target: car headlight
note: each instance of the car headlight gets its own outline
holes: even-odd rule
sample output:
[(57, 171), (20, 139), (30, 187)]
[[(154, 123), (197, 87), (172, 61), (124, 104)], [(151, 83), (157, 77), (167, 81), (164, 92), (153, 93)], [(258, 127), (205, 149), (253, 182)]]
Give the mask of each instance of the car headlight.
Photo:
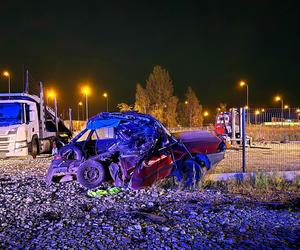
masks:
[(16, 150), (18, 148), (23, 148), (28, 146), (27, 143), (27, 141), (19, 141), (21, 142), (16, 142), (15, 145)]

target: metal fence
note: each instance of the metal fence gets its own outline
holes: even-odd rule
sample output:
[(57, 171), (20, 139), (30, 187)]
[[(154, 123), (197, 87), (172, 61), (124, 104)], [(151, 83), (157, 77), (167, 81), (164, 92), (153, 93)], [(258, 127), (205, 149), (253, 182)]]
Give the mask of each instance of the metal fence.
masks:
[(252, 108), (248, 110), (247, 110), (246, 114), (248, 123), (253, 124), (258, 124), (274, 122), (285, 122), (287, 123), (300, 122), (300, 109), (298, 108), (283, 107), (283, 109), (281, 108)]
[(242, 172), (243, 168), (243, 159), (245, 162), (245, 172), (265, 172), (288, 171), (300, 171), (300, 126), (299, 117), (300, 113), (299, 109), (295, 108), (277, 109), (272, 108), (270, 109), (252, 109), (246, 110), (246, 130), (245, 130), (247, 137), (251, 143), (246, 146), (245, 153), (245, 157), (243, 157), (243, 153), (241, 145), (237, 143), (233, 144), (231, 148), (227, 150), (225, 158), (214, 171), (215, 173), (234, 172)]
[[(267, 109), (250, 109), (246, 111), (246, 134), (248, 139), (251, 139), (251, 145), (247, 144), (245, 151), (245, 172), (266, 172), (289, 171), (300, 171), (300, 112), (298, 108), (287, 108), (283, 109), (279, 108), (271, 108)], [(211, 173), (222, 173), (243, 172), (243, 154), (241, 142), (236, 142), (226, 151), (225, 158)], [(207, 126), (201, 129), (212, 131), (214, 126)], [(181, 128), (184, 130), (190, 130), (199, 129), (201, 128)]]

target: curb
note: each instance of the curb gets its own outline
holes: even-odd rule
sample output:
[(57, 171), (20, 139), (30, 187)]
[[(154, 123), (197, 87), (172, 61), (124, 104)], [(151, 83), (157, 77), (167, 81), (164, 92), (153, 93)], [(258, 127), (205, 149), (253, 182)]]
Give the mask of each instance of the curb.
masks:
[(239, 172), (233, 173), (211, 174), (207, 174), (205, 177), (206, 180), (215, 181), (220, 181), (235, 180), (242, 181), (246, 178), (251, 178), (249, 177), (255, 178), (257, 174), (263, 174), (267, 176), (276, 176), (281, 177), (287, 181), (291, 181), (295, 180), (299, 175), (300, 177), (300, 171), (274, 171), (270, 172), (255, 172), (243, 173)]

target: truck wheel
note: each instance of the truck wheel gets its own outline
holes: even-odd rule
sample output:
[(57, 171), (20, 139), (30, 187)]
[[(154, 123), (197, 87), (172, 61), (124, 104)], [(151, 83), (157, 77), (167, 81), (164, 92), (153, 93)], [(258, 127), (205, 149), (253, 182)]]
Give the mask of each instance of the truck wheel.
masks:
[(30, 149), (30, 153), (33, 158), (37, 158), (36, 157), (38, 153), (38, 143), (36, 139), (33, 139), (31, 143)]
[(95, 188), (97, 187), (104, 181), (105, 177), (105, 172), (104, 168), (101, 163), (97, 162), (93, 160), (88, 160), (82, 163), (81, 163), (77, 171), (77, 179), (79, 183), (85, 187), (90, 188)]

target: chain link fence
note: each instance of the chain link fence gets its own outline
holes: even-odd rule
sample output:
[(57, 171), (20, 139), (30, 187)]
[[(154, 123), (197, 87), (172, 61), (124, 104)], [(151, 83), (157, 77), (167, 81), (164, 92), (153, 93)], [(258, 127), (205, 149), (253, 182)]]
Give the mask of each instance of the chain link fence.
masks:
[[(247, 110), (246, 115), (246, 119), (247, 123), (246, 128), (246, 135), (251, 144), (247, 144), (246, 151), (246, 172), (266, 172), (289, 171), (300, 171), (300, 110), (297, 108), (286, 108), (252, 109)], [(242, 147), (239, 141), (232, 144), (231, 148), (227, 149), (224, 160), (219, 163), (219, 165), (210, 173), (225, 173), (242, 172), (242, 163), (243, 159), (242, 152)], [(214, 131), (214, 126), (212, 125), (199, 128), (183, 128), (180, 130), (192, 130), (203, 129), (211, 131)]]

